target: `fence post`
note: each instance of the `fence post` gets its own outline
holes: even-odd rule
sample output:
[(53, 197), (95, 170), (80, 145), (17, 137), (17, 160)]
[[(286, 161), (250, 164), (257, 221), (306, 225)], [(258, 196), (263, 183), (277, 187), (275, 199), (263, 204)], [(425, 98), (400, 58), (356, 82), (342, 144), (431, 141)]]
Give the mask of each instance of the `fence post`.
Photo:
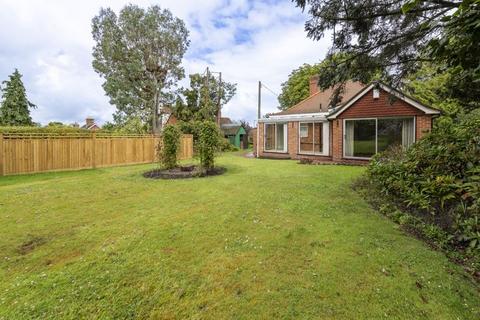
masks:
[(92, 168), (96, 168), (96, 133), (97, 132), (93, 131), (92, 136)]
[(0, 133), (0, 176), (4, 176), (5, 172), (5, 166), (4, 161), (5, 163), (4, 151), (3, 134), (4, 133)]

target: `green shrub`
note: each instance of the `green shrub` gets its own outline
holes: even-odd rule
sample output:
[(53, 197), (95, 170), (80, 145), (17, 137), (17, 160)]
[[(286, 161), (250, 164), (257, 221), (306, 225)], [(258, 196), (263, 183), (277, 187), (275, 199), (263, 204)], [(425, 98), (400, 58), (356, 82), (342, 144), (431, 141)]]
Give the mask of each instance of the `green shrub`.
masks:
[(232, 145), (228, 139), (221, 137), (220, 136), (219, 143), (219, 151), (224, 152), (230, 152), (239, 151), (239, 148), (234, 145)]
[(211, 121), (205, 121), (201, 123), (199, 134), (199, 148), (200, 162), (202, 167), (207, 171), (214, 168), (214, 162), (215, 154), (217, 150), (219, 145), (220, 135), (219, 129), (215, 123)]
[(92, 131), (85, 129), (78, 128), (65, 126), (60, 127), (60, 126), (37, 127), (33, 126), (0, 126), (0, 133), (45, 133), (45, 134), (49, 133), (53, 134), (74, 133), (91, 133)]
[(180, 147), (181, 132), (177, 126), (173, 125), (166, 125), (162, 133), (161, 145), (160, 152), (160, 160), (163, 167), (167, 169), (171, 169), (177, 166), (177, 157)]
[[(408, 149), (394, 148), (374, 156), (367, 170), (365, 178), (369, 182), (370, 194), (377, 194), (389, 203), (393, 203), (404, 212), (419, 219), (424, 222), (422, 233), (426, 237), (440, 243), (480, 254), (480, 111), (475, 111), (465, 116), (456, 122), (444, 122), (436, 127), (431, 133)], [(394, 220), (404, 224), (411, 224), (413, 220), (395, 215)]]

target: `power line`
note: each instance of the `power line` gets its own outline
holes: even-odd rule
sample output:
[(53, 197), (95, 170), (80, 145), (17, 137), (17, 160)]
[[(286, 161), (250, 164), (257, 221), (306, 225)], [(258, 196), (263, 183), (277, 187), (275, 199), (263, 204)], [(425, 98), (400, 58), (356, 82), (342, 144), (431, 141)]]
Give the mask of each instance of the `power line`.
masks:
[(268, 87), (262, 82), (261, 84), (262, 86), (263, 87), (269, 91), (278, 98), (279, 95), (271, 89)]

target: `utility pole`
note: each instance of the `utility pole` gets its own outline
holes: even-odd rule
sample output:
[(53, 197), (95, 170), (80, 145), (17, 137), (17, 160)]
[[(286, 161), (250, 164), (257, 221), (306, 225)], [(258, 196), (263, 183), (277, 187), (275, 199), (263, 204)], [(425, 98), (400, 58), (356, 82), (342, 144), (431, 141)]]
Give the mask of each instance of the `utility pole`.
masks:
[(258, 86), (258, 112), (257, 119), (260, 119), (261, 117), (261, 91), (262, 85), (261, 81), (259, 81)]
[(260, 80), (258, 83), (258, 106), (257, 123), (257, 127), (256, 134), (257, 132), (256, 155), (257, 159), (259, 156), (259, 146), (260, 138), (259, 140), (260, 134), (260, 125), (259, 121), (261, 117), (261, 92), (262, 84)]
[(206, 91), (205, 98), (205, 108), (208, 108), (209, 104), (209, 97), (209, 67), (207, 67), (206, 70), (205, 87)]
[(219, 72), (219, 80), (218, 91), (217, 96), (218, 94), (217, 109), (217, 124), (220, 128), (221, 124), (221, 106), (222, 88), (222, 74), (223, 73)]

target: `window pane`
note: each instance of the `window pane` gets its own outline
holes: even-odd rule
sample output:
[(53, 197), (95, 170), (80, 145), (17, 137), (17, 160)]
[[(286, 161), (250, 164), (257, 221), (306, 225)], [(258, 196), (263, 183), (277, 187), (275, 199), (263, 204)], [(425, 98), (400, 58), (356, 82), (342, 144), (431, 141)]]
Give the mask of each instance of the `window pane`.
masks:
[(265, 124), (266, 127), (265, 132), (265, 150), (274, 150), (275, 144), (275, 124)]
[(314, 152), (317, 153), (322, 153), (323, 147), (323, 134), (322, 136), (323, 130), (323, 124), (321, 123), (315, 123), (314, 126)]
[(385, 151), (388, 147), (397, 145), (397, 146), (402, 144), (402, 119), (378, 119), (378, 152)]
[(284, 149), (284, 124), (277, 124), (276, 127), (277, 132), (276, 139), (276, 150), (279, 151), (283, 151)]
[(300, 126), (300, 152), (312, 153), (313, 151), (313, 123), (301, 123)]
[(345, 156), (364, 157), (372, 157), (375, 153), (376, 124), (376, 122), (373, 118), (372, 120), (350, 120), (346, 121), (345, 130)]
[(406, 147), (410, 146), (413, 142), (413, 136), (414, 132), (413, 127), (413, 118), (408, 118), (406, 119), (378, 119), (378, 152), (383, 151), (392, 146), (401, 145)]

